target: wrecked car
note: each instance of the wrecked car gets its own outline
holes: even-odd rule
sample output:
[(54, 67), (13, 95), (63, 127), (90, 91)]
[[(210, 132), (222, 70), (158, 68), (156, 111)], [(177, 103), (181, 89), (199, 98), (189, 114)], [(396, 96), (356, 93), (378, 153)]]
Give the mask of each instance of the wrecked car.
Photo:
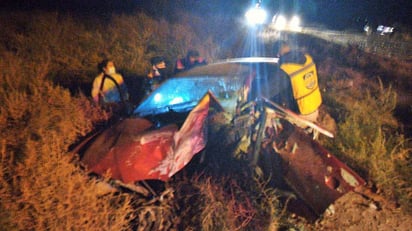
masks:
[[(264, 97), (253, 99), (247, 98), (246, 87), (251, 75), (256, 75), (257, 70), (269, 70), (277, 67), (278, 58), (253, 57), (226, 60), (202, 66), (180, 73), (164, 82), (135, 108), (131, 116), (122, 120), (84, 141), (77, 149), (81, 156), (81, 160), (90, 172), (100, 175), (110, 174), (112, 178), (128, 184), (151, 179), (166, 181), (188, 164), (193, 157), (205, 149), (209, 139), (214, 139), (207, 134), (212, 122), (208, 120), (212, 114), (223, 112), (230, 117), (228, 120), (235, 131), (233, 141), (238, 146), (237, 151), (253, 166), (261, 168), (263, 172), (280, 178), (308, 205), (318, 214), (323, 213), (326, 208), (338, 198), (358, 186), (365, 184), (363, 179), (319, 144), (311, 135), (322, 134), (333, 138), (332, 133), (316, 124), (301, 118), (291, 111)], [(262, 78), (267, 78), (268, 71), (258, 71)], [(277, 91), (276, 86), (270, 86), (272, 91)], [(311, 134), (302, 128), (310, 128)]]

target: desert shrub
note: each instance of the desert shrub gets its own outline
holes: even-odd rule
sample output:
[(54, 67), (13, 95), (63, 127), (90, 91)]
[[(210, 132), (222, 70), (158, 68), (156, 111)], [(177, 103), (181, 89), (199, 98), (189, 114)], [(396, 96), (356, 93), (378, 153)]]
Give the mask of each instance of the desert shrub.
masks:
[[(184, 55), (187, 48), (198, 48), (207, 58), (215, 46), (211, 38), (198, 38), (191, 28), (178, 23), (172, 24), (162, 19), (155, 20), (142, 13), (123, 15), (114, 15), (109, 19), (88, 18), (87, 22), (83, 23), (84, 18), (57, 12), (2, 12), (0, 23), (6, 35), (0, 38), (0, 49), (1, 53), (0, 66), (2, 71), (0, 100), (5, 103), (0, 106), (1, 151), (2, 156), (0, 186), (2, 214), (1, 223), (3, 227), (20, 230), (26, 229), (33, 230), (65, 230), (70, 229), (81, 230), (106, 229), (117, 230), (126, 229), (131, 221), (139, 229), (154, 228), (164, 230), (177, 225), (171, 199), (166, 194), (148, 201), (134, 199), (133, 206), (129, 205), (131, 198), (127, 195), (111, 190), (105, 191), (106, 182), (89, 179), (74, 157), (67, 153), (69, 146), (107, 120), (111, 116), (91, 104), (86, 92), (73, 98), (67, 89), (58, 86), (80, 87), (91, 82), (96, 64), (104, 57), (114, 58), (119, 68), (125, 72), (140, 75), (145, 74), (150, 56), (163, 54), (172, 61), (180, 55)], [(164, 203), (159, 202), (161, 197)]]
[(350, 165), (356, 169), (366, 178), (372, 181), (376, 186), (388, 196), (397, 199), (405, 209), (410, 208), (411, 202), (410, 197), (412, 190), (411, 174), (407, 170), (411, 166), (410, 153), (410, 148), (407, 139), (400, 133), (397, 121), (394, 117), (393, 113), (396, 106), (396, 94), (393, 89), (384, 87), (382, 82), (377, 89), (367, 89), (363, 90), (363, 94), (335, 94), (335, 100), (341, 104), (346, 111), (342, 122), (338, 124), (338, 137), (328, 146)]
[[(241, 177), (235, 175), (216, 177), (200, 174), (177, 182), (176, 187), (177, 198), (181, 205), (180, 210), (181, 228), (185, 230), (276, 230), (281, 224), (281, 204), (275, 189), (268, 187), (266, 183), (260, 179), (246, 178), (241, 179)], [(196, 206), (185, 206), (197, 204)]]
[(161, 231), (176, 230), (180, 223), (181, 222), (177, 212), (178, 209), (175, 198), (175, 193), (173, 187), (168, 186), (161, 192), (159, 192), (149, 199), (147, 198), (136, 196), (133, 201), (134, 214), (135, 218), (132, 222), (133, 230), (157, 230)]
[[(72, 98), (67, 90), (55, 86), (45, 78), (48, 68), (48, 63), (23, 61), (12, 54), (2, 54), (0, 61), (1, 72), (0, 85), (0, 100), (4, 103), (0, 104), (0, 149), (1, 153), (0, 170), (0, 227), (7, 230), (127, 230), (131, 217), (130, 196), (116, 192), (104, 181), (98, 181), (89, 179), (73, 155), (68, 153), (68, 146), (76, 140), (80, 135), (84, 135), (93, 128), (94, 119), (99, 120), (99, 116), (91, 116), (88, 120), (85, 112), (93, 112), (92, 106), (83, 99)], [(88, 105), (84, 112), (79, 105)]]
[[(405, 210), (409, 210), (411, 203), (410, 197), (412, 187), (411, 174), (406, 170), (411, 167), (410, 152), (410, 141), (405, 138), (393, 113), (399, 104), (398, 95), (402, 98), (409, 83), (406, 73), (410, 66), (407, 62), (396, 58), (390, 59), (367, 53), (353, 47), (331, 49), (314, 45), (312, 52), (318, 62), (320, 85), (324, 90), (323, 94), (324, 102), (337, 122), (339, 127), (337, 136), (334, 140), (326, 139), (321, 139), (322, 143), (365, 178), (369, 180), (388, 196), (397, 199)], [(306, 44), (321, 44), (311, 39), (307, 39)]]
[[(255, 212), (250, 201), (247, 197), (240, 201), (237, 197), (242, 193), (234, 184), (237, 183), (228, 179), (214, 179), (210, 177), (203, 178), (198, 176), (195, 176), (190, 179), (191, 186), (182, 184), (184, 182), (179, 182), (179, 186), (181, 189), (178, 196), (182, 201), (181, 205), (198, 204), (193, 212), (193, 206), (187, 207), (182, 207), (181, 215), (182, 221), (181, 225), (184, 229), (201, 230), (238, 230), (246, 227), (254, 216)], [(227, 184), (227, 189), (222, 188)]]
[(261, 229), (271, 231), (278, 230), (282, 227), (292, 227), (293, 225), (289, 224), (285, 219), (284, 221), (285, 214), (283, 213), (286, 206), (281, 203), (279, 199), (279, 194), (275, 188), (269, 186), (269, 181), (263, 179), (259, 177), (255, 177), (254, 180), (255, 184), (251, 184), (256, 188), (251, 189), (257, 193), (253, 199), (257, 213), (256, 219), (251, 223), (251, 230), (253, 230), (252, 226), (253, 227), (259, 227), (259, 224), (263, 226)]
[(2, 155), (0, 168), (1, 222), (2, 227), (20, 230), (95, 230), (118, 230), (127, 229), (131, 221), (139, 229), (153, 228), (165, 230), (178, 224), (169, 194), (149, 200), (134, 200), (133, 206), (129, 206), (131, 199), (129, 195), (104, 189), (108, 187), (107, 180), (97, 181), (89, 178), (73, 156), (67, 153), (69, 146), (100, 125), (104, 125), (110, 116), (92, 104), (86, 92), (73, 97), (68, 90), (58, 86), (71, 87), (72, 93), (76, 85), (83, 90), (88, 88), (83, 86), (91, 83), (96, 65), (101, 59), (107, 57), (115, 59), (119, 69), (130, 74), (145, 75), (149, 58), (154, 55), (165, 55), (170, 61), (186, 53), (187, 48), (198, 48), (208, 58), (215, 46), (212, 38), (199, 38), (191, 27), (184, 26), (178, 22), (170, 23), (163, 19), (153, 19), (142, 13), (123, 15), (113, 15), (108, 19), (80, 17), (58, 12), (39, 12), (1, 12), (0, 23), (5, 35), (0, 38), (0, 54), (1, 80), (0, 99), (3, 103), (0, 108), (1, 153)]
[(193, 48), (198, 49), (206, 58), (211, 59), (212, 55), (216, 55), (218, 48), (210, 34), (206, 37), (201, 37), (195, 33), (194, 28), (189, 25), (194, 16), (187, 16), (176, 22), (172, 23), (164, 19), (154, 19), (143, 13), (139, 12), (131, 14), (113, 14), (108, 17), (93, 17), (81, 15), (72, 15), (68, 13), (35, 11), (30, 13), (17, 11), (8, 13), (0, 12), (0, 26), (3, 30), (4, 35), (0, 40), (0, 51), (12, 52), (25, 60), (36, 63), (48, 63), (48, 77), (56, 83), (64, 83), (68, 86), (75, 87), (74, 82), (79, 86), (90, 85), (97, 72), (96, 64), (105, 58), (112, 58), (122, 74), (144, 76), (150, 67), (150, 58), (155, 55), (164, 55), (169, 62), (169, 71), (173, 70), (174, 60), (185, 55), (188, 49)]

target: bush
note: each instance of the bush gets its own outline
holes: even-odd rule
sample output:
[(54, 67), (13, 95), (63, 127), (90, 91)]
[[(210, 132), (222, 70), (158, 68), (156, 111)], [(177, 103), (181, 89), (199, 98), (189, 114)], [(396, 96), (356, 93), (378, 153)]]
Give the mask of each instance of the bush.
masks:
[[(108, 120), (110, 115), (93, 106), (87, 92), (81, 92), (74, 97), (64, 86), (75, 86), (87, 90), (94, 76), (96, 64), (102, 59), (107, 57), (115, 59), (118, 67), (125, 72), (135, 75), (142, 75), (146, 73), (150, 56), (165, 52), (165, 56), (172, 60), (190, 47), (201, 47), (203, 43), (208, 49), (213, 46), (211, 39), (198, 39), (190, 27), (185, 27), (179, 24), (170, 24), (163, 20), (156, 21), (141, 13), (130, 15), (115, 15), (108, 21), (94, 18), (85, 23), (79, 18), (55, 12), (19, 12), (1, 13), (0, 25), (4, 30), (4, 35), (0, 39), (0, 100), (4, 103), (0, 104), (0, 199), (0, 226), (7, 230), (127, 230), (134, 226), (143, 229), (154, 226), (165, 230), (178, 224), (170, 225), (176, 212), (167, 204), (158, 206), (158, 201), (146, 201), (121, 192), (111, 187), (107, 179), (96, 180), (88, 177), (85, 170), (79, 164), (77, 158), (68, 152), (69, 147), (98, 126)], [(147, 215), (152, 215), (152, 224)]]
[(0, 40), (0, 52), (10, 52), (22, 58), (23, 62), (32, 62), (38, 65), (47, 64), (48, 70), (47, 76), (55, 82), (67, 87), (78, 87), (85, 90), (84, 94), (89, 95), (90, 87), (94, 77), (97, 73), (97, 64), (106, 57), (114, 60), (118, 69), (122, 74), (142, 77), (146, 75), (150, 67), (150, 57), (157, 55), (163, 55), (167, 58), (169, 71), (173, 70), (174, 61), (178, 58), (185, 56), (188, 49), (194, 48), (198, 49), (204, 57), (210, 60), (218, 48), (213, 41), (212, 37), (199, 37), (191, 26), (186, 26), (190, 20), (194, 20), (194, 16), (188, 16), (182, 17), (181, 21), (173, 24), (161, 19), (156, 20), (143, 13), (125, 14), (112, 14), (110, 19), (80, 15), (71, 15), (67, 13), (35, 11), (37, 12), (16, 12), (0, 14), (0, 26), (3, 30), (4, 35)]
[(337, 121), (338, 125), (338, 133), (336, 139), (322, 139), (323, 144), (333, 153), (353, 168), (371, 183), (371, 187), (376, 187), (387, 196), (397, 200), (405, 210), (410, 211), (411, 206), (412, 178), (409, 169), (412, 164), (411, 159), (411, 141), (405, 137), (394, 111), (403, 104), (397, 97), (405, 98), (410, 81), (404, 71), (412, 67), (406, 60), (395, 58), (390, 59), (362, 51), (353, 47), (343, 47), (333, 46), (329, 43), (325, 46), (316, 39), (305, 37), (302, 43), (314, 49), (310, 51), (318, 62), (320, 86), (324, 89), (323, 96), (330, 112)]
[(407, 139), (400, 133), (398, 123), (393, 114), (396, 104), (396, 93), (390, 88), (385, 88), (381, 82), (377, 89), (365, 89), (362, 94), (358, 94), (359, 89), (351, 89), (356, 92), (349, 94), (340, 94), (334, 91), (336, 103), (342, 105), (346, 112), (341, 116), (342, 120), (338, 125), (338, 134), (335, 140), (328, 144), (330, 150), (355, 169), (373, 184), (388, 197), (397, 200), (405, 210), (410, 210), (412, 201), (410, 196), (412, 192), (412, 175), (407, 170), (411, 165), (410, 153), (411, 149)]
[[(282, 220), (281, 205), (276, 190), (268, 186), (267, 183), (259, 179), (246, 178), (242, 179), (238, 176), (230, 174), (226, 177), (213, 177), (208, 174), (202, 174), (187, 178), (176, 182), (176, 189), (177, 199), (180, 205), (180, 218), (182, 222), (180, 227), (185, 230), (276, 230), (282, 225), (287, 223)], [(192, 204), (196, 204), (196, 206), (187, 206)]]
[(66, 230), (70, 229), (79, 230), (127, 230), (131, 217), (130, 197), (126, 194), (118, 194), (104, 181), (98, 181), (89, 179), (72, 154), (68, 154), (68, 146), (76, 141), (78, 136), (84, 135), (92, 129), (93, 123), (79, 106), (81, 99), (73, 99), (67, 90), (52, 85), (45, 77), (48, 70), (46, 65), (22, 61), (14, 55), (7, 54), (0, 61), (1, 70), (0, 99), (3, 102), (0, 107), (0, 152), (1, 156), (0, 165), (0, 225), (7, 230)]

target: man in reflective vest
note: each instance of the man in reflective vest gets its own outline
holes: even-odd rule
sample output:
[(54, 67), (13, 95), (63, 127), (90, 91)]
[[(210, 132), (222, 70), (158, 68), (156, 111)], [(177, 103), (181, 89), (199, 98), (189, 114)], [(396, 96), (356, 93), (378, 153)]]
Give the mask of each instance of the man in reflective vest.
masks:
[(300, 116), (313, 122), (318, 121), (319, 109), (322, 103), (321, 95), (318, 83), (318, 79), (316, 66), (311, 56), (307, 54), (297, 51), (292, 51), (288, 44), (283, 41), (277, 41), (274, 46), (274, 50), (279, 56), (280, 75), (284, 74), (279, 78), (288, 78), (289, 86), (281, 90), (282, 101), (281, 103), (285, 106), (301, 115)]

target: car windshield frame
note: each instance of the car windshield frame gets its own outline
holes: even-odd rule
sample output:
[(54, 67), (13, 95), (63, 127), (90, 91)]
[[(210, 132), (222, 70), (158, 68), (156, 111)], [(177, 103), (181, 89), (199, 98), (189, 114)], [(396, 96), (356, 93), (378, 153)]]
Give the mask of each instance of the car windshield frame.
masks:
[(241, 58), (222, 60), (208, 65), (200, 66), (178, 74), (166, 80), (137, 106), (132, 115), (142, 117), (152, 115), (162, 114), (170, 112), (187, 112), (197, 105), (199, 101), (206, 93), (210, 92), (216, 97), (223, 108), (228, 111), (234, 111), (239, 96), (239, 92), (244, 87), (246, 79), (252, 74), (257, 65), (266, 64), (273, 65), (277, 65), (279, 59), (268, 57), (249, 57), (245, 58)]

